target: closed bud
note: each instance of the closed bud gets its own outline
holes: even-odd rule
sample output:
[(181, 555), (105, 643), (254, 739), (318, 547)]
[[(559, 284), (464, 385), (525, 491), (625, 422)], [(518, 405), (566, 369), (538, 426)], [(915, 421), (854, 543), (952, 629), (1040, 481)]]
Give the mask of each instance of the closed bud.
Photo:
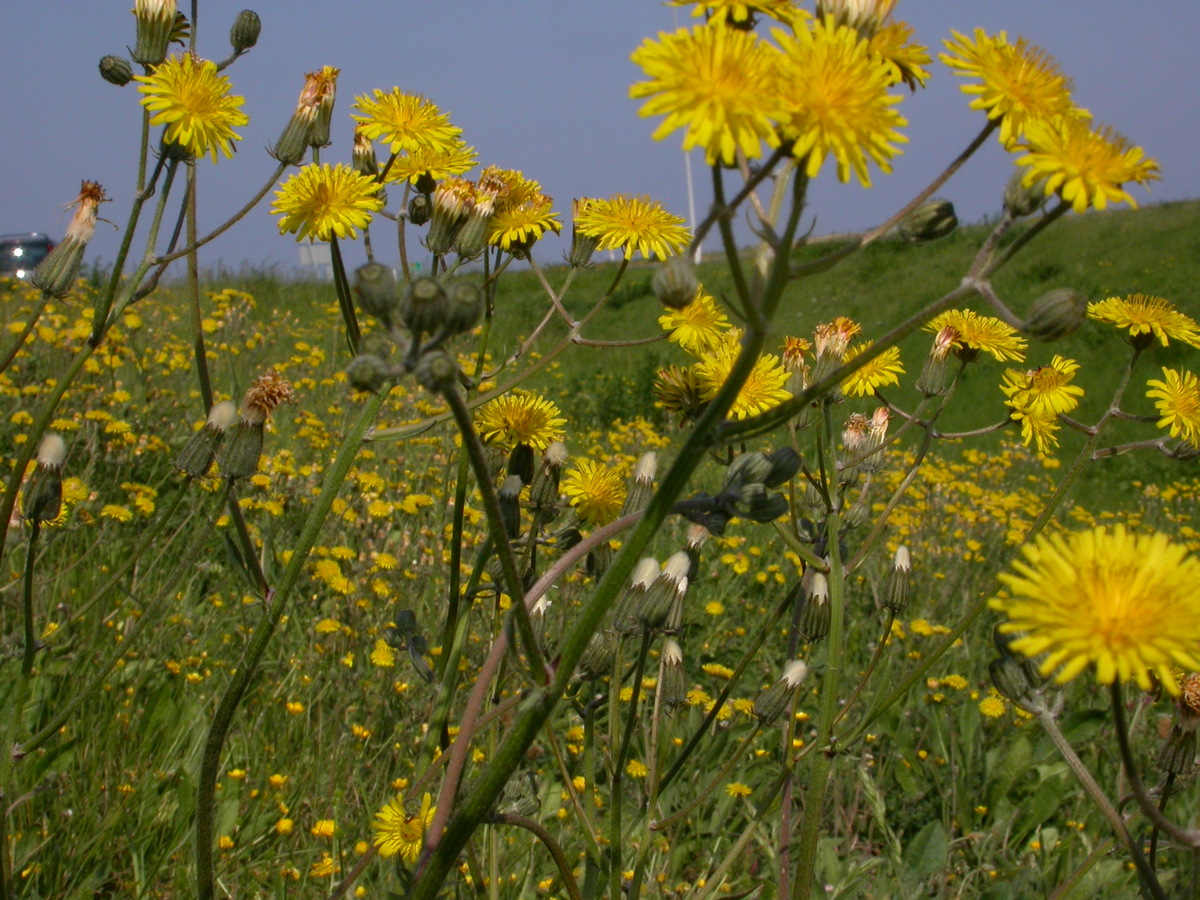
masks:
[(530, 504), (541, 513), (544, 521), (551, 521), (557, 513), (559, 498), (559, 486), (562, 469), (567, 459), (566, 445), (559, 441), (553, 441), (544, 451), (541, 463), (534, 476), (530, 493)]
[(581, 657), (574, 676), (575, 680), (593, 680), (604, 677), (611, 671), (617, 648), (617, 642), (612, 632), (600, 631), (593, 635)]
[(831, 622), (828, 582), (824, 574), (811, 570), (805, 571), (804, 580), (808, 582), (806, 586), (807, 596), (801, 614), (799, 633), (808, 642), (814, 644), (825, 638), (829, 633)]
[(1182, 728), (1179, 723), (1175, 723), (1157, 758), (1157, 765), (1160, 770), (1178, 778), (1186, 778), (1195, 774), (1196, 765), (1197, 736), (1194, 729)]
[(448, 177), (438, 184), (432, 195), (432, 206), (429, 229), (425, 241), (427, 249), (434, 255), (444, 255), (453, 248), (455, 239), (469, 212), (474, 206), (476, 189), (474, 184), (460, 177)]
[(395, 374), (392, 366), (376, 355), (369, 353), (364, 353), (354, 358), (348, 365), (346, 369), (347, 378), (352, 388), (359, 391), (371, 393), (376, 393), (385, 388), (392, 380)]
[(1004, 209), (1015, 218), (1026, 217), (1038, 211), (1047, 201), (1046, 178), (1037, 179), (1026, 185), (1027, 171), (1017, 169), (1010, 178), (1005, 189), (1003, 201)]
[(897, 615), (903, 613), (907, 608), (911, 599), (911, 563), (909, 549), (902, 544), (897, 550), (894, 557), (893, 564), (885, 579), (882, 595), (882, 603), (884, 608)]
[(761, 485), (772, 472), (772, 466), (771, 462), (765, 453), (755, 451), (741, 454), (730, 465), (727, 471), (723, 491), (735, 491), (745, 485), (757, 484)]
[(950, 356), (955, 341), (958, 337), (958, 333), (952, 326), (946, 326), (935, 335), (933, 346), (923, 365), (922, 370), (914, 386), (927, 397), (944, 395), (948, 389), (952, 370)]
[(661, 681), (658, 688), (658, 701), (672, 712), (683, 706), (687, 705), (689, 688), (682, 662), (681, 646), (673, 639), (667, 639), (664, 644), (662, 655)]
[(206, 475), (215, 461), (217, 451), (229, 428), (234, 425), (238, 417), (236, 405), (232, 401), (226, 400), (213, 405), (209, 412), (205, 425), (198, 431), (194, 433), (175, 458), (173, 467), (190, 477), (197, 478)]
[(460, 226), (455, 232), (452, 243), (452, 249), (465, 259), (472, 259), (479, 256), (486, 247), (488, 228), (495, 212), (496, 191), (478, 186), (464, 208), (465, 215)]
[(807, 665), (800, 659), (792, 661), (786, 666), (782, 677), (758, 696), (754, 702), (753, 714), (763, 726), (769, 726), (776, 722), (789, 706), (795, 694), (807, 676)]
[(36, 467), (27, 480), (22, 498), (22, 512), (25, 520), (38, 524), (56, 519), (61, 512), (62, 498), (62, 467), (66, 453), (66, 443), (57, 433), (47, 432), (43, 437), (38, 448)]
[(86, 247), (94, 235), (99, 205), (108, 200), (101, 185), (95, 182), (83, 181), (74, 205), (75, 210), (64, 239), (39, 264), (30, 278), (31, 283), (46, 293), (57, 298), (65, 297), (72, 289), (79, 270)]
[(948, 236), (957, 228), (958, 222), (953, 205), (948, 201), (934, 198), (922, 205), (903, 218), (897, 227), (897, 231), (902, 240), (909, 243), (922, 243)]
[(442, 351), (432, 351), (423, 354), (417, 364), (415, 374), (419, 383), (429, 391), (435, 393), (440, 393), (451, 388), (456, 384), (459, 372), (457, 365), (449, 355)]
[(1057, 340), (1076, 331), (1086, 321), (1087, 311), (1087, 299), (1077, 291), (1064, 288), (1051, 291), (1038, 298), (1030, 309), (1029, 315), (1022, 328), (1023, 332), (1040, 341), (1049, 342)]
[(478, 323), (483, 311), (483, 294), (477, 285), (468, 282), (458, 281), (452, 285), (447, 294), (445, 320), (444, 327), (449, 334), (460, 334), (470, 331)]
[(399, 312), (401, 296), (397, 280), (391, 268), (376, 262), (370, 262), (356, 269), (354, 290), (359, 299), (359, 304), (364, 312), (378, 319), (386, 326), (390, 326)]
[(996, 689), (1005, 697), (1023, 708), (1028, 707), (1038, 689), (1039, 680), (1031, 676), (1030, 666), (1027, 660), (1023, 660), (1013, 655), (1004, 655), (992, 661), (989, 665), (989, 674)]
[(648, 504), (653, 491), (653, 485), (656, 472), (657, 460), (657, 455), (653, 451), (643, 454), (636, 464), (629, 483), (629, 488), (620, 514), (625, 515), (643, 510)]
[(762, 480), (765, 487), (771, 489), (779, 487), (793, 478), (799, 470), (802, 462), (801, 457), (790, 447), (784, 446), (773, 451), (766, 456), (771, 467)]
[(265, 420), (249, 421), (243, 417), (233, 426), (220, 461), (221, 476), (229, 479), (246, 478), (256, 474), (264, 440), (264, 426)]
[(336, 83), (341, 70), (331, 66), (324, 66), (320, 70), (306, 74), (305, 81), (295, 109), (283, 133), (270, 150), (271, 155), (281, 162), (289, 164), (298, 163), (305, 155), (309, 147), (323, 147), (329, 143), (330, 125), (336, 90)]
[(413, 335), (438, 331), (445, 319), (446, 307), (446, 295), (442, 285), (433, 277), (421, 277), (409, 283), (401, 295), (398, 312), (400, 319)]
[(503, 814), (521, 816), (527, 818), (535, 816), (539, 811), (541, 807), (535, 778), (532, 773), (527, 772), (513, 777), (506, 783), (497, 803), (497, 811)]
[[(588, 265), (599, 242), (599, 237), (581, 234), (573, 223), (571, 248), (568, 258), (569, 264), (574, 268), (581, 268)], [(577, 220), (580, 214), (586, 210), (590, 204), (597, 202), (594, 198), (575, 198), (572, 207), (573, 222)]]
[(123, 86), (129, 83), (134, 76), (130, 62), (121, 56), (107, 55), (100, 60), (99, 71), (104, 80), (117, 86)]
[(700, 284), (695, 272), (695, 267), (688, 256), (675, 256), (660, 264), (652, 279), (651, 286), (655, 296), (663, 306), (672, 309), (682, 309), (688, 306), (697, 298), (700, 288)]
[(534, 452), (531, 446), (519, 441), (513, 448), (509, 455), (507, 463), (507, 475), (516, 475), (525, 483), (531, 482), (534, 474)]
[(416, 226), (421, 226), (427, 223), (431, 217), (432, 204), (427, 194), (417, 193), (409, 200), (408, 209), (408, 218), (409, 222)]
[(503, 525), (510, 540), (515, 539), (520, 533), (520, 494), (524, 487), (522, 479), (516, 475), (510, 475), (504, 481), (498, 493), (498, 501)]
[(135, 45), (132, 57), (135, 62), (148, 66), (157, 66), (165, 60), (168, 47), (176, 28), (177, 7), (176, 0), (135, 0), (134, 14), (136, 22), (136, 34)]
[(244, 53), (256, 45), (261, 32), (262, 24), (259, 15), (251, 10), (242, 10), (235, 19), (230, 32), (230, 43), (234, 51), (239, 55)]

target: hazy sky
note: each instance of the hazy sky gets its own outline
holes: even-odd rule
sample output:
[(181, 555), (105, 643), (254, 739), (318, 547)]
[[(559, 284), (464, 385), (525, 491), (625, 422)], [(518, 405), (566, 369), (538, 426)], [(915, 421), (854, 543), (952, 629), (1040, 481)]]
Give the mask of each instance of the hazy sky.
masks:
[[(396, 86), (428, 96), (447, 112), (484, 163), (516, 168), (540, 181), (569, 227), (571, 197), (646, 192), (679, 215), (688, 215), (680, 133), (656, 143), (650, 136), (659, 120), (641, 118), (627, 88), (643, 76), (628, 58), (643, 38), (690, 22), (689, 13), (646, 0), (445, 0), (439, 2), (276, 0), (258, 6), (264, 27), (257, 47), (226, 70), (250, 117), (234, 160), (200, 161), (202, 230), (219, 223), (261, 185), (275, 167), (265, 148), (277, 138), (295, 105), (305, 72), (327, 64), (341, 67), (332, 146), (322, 151), (322, 162), (349, 161), (353, 96)], [(883, 219), (957, 154), (985, 122), (935, 55), (952, 28), (968, 32), (977, 27), (1026, 37), (1054, 55), (1075, 82), (1075, 100), (1158, 158), (1163, 176), (1149, 191), (1132, 188), (1139, 203), (1200, 197), (1200, 52), (1200, 4), (1193, 0), (900, 0), (897, 11), (935, 53), (930, 86), (900, 104), (910, 139), (891, 176), (875, 175), (873, 189), (838, 183), (828, 162), (812, 194), (817, 233), (864, 227)], [(40, 230), (61, 237), (81, 178), (100, 181), (112, 199), (101, 214), (123, 224), (134, 184), (139, 108), (134, 84), (120, 89), (101, 80), (95, 65), (103, 54), (124, 54), (133, 41), (132, 3), (88, 2), (6, 4), (0, 99), (0, 233)], [(300, 257), (293, 235), (280, 236), (266, 201), (209, 249), (204, 265), (270, 264), (289, 272)], [(994, 213), (1012, 163), (994, 142), (940, 192), (955, 203), (963, 222)], [(218, 60), (228, 54), (227, 29), (244, 2), (201, 2), (199, 28), (201, 54)], [(87, 258), (114, 256), (118, 230), (101, 224)], [(700, 203), (707, 194), (707, 174), (699, 152), (692, 157)], [(546, 261), (560, 258), (565, 245), (544, 241), (537, 255)], [(347, 249), (349, 263), (363, 259), (360, 246)]]

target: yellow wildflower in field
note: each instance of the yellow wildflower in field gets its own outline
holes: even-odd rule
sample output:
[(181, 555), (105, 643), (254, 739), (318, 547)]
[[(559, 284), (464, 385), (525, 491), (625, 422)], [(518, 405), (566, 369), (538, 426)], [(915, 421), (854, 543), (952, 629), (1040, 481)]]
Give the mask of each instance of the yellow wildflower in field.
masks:
[(375, 89), (372, 96), (364, 95), (357, 96), (353, 107), (363, 114), (351, 116), (359, 125), (359, 131), (371, 140), (387, 144), (391, 153), (406, 151), (413, 153), (429, 148), (455, 148), (462, 130), (452, 125), (448, 117), (431, 101), (420, 95), (406, 93), (395, 87), (388, 93)]
[(726, 785), (725, 790), (726, 794), (731, 797), (746, 797), (750, 796), (752, 792), (751, 788), (743, 783), (737, 782), (733, 782)]
[(982, 352), (986, 352), (998, 361), (1022, 361), (1027, 344), (1013, 328), (997, 318), (980, 315), (970, 310), (953, 309), (942, 313), (926, 324), (925, 329), (937, 334), (947, 327), (953, 330), (951, 345), (961, 359), (972, 361)]
[(436, 811), (436, 807), (431, 806), (431, 795), (425, 793), (418, 813), (410, 816), (406, 814), (402, 796), (398, 795), (387, 803), (377, 814), (372, 825), (375, 834), (374, 843), (382, 857), (387, 858), (399, 854), (404, 861), (411, 864), (417, 860), (424, 843), (425, 832)]
[(230, 94), (230, 80), (218, 73), (216, 64), (185, 53), (173, 56), (153, 68), (149, 75), (135, 76), (134, 80), (140, 82), (141, 103), (151, 114), (150, 125), (166, 125), (163, 136), (164, 143), (178, 145), (193, 157), (210, 156), (213, 162), (217, 161), (218, 151), (228, 158), (233, 156), (232, 141), (242, 139), (232, 129), (249, 123), (248, 115), (240, 111), (244, 98)]
[(377, 639), (368, 659), (374, 666), (384, 668), (391, 668), (395, 666), (395, 651), (382, 639)]
[(774, 147), (779, 139), (773, 126), (781, 105), (776, 82), (777, 51), (752, 32), (715, 25), (704, 25), (645, 40), (630, 57), (651, 79), (631, 86), (631, 98), (650, 97), (638, 113), (644, 117), (665, 114), (665, 118), (652, 135), (656, 141), (684, 127), (683, 150), (703, 147), (707, 164), (733, 163), (739, 150), (747, 159), (761, 156), (763, 141)]
[(1147, 382), (1150, 389), (1145, 395), (1154, 400), (1159, 416), (1158, 427), (1168, 429), (1172, 437), (1179, 437), (1193, 447), (1200, 449), (1200, 382), (1195, 374), (1186, 370), (1177, 370), (1163, 367), (1164, 380), (1153, 379)]
[(1088, 305), (1088, 317), (1114, 326), (1119, 329), (1128, 330), (1131, 342), (1140, 347), (1146, 347), (1156, 339), (1164, 346), (1168, 346), (1170, 338), (1181, 341), (1200, 349), (1200, 329), (1195, 320), (1177, 310), (1172, 303), (1164, 298), (1137, 293), (1122, 298), (1114, 296)]
[(1075, 361), (1056, 354), (1049, 365), (1025, 372), (1006, 370), (1001, 388), (1008, 398), (1007, 404), (1015, 410), (1026, 410), (1041, 415), (1054, 415), (1067, 413), (1075, 409), (1084, 393), (1084, 389), (1071, 383), (1080, 366)]
[(715, 299), (700, 287), (693, 301), (683, 308), (669, 310), (657, 320), (659, 325), (668, 332), (668, 340), (678, 344), (684, 351), (700, 359), (720, 345), (724, 334), (730, 327), (729, 319)]
[[(854, 372), (843, 384), (842, 389), (845, 394), (853, 397), (872, 396), (878, 388), (893, 384), (899, 385), (899, 376), (905, 372), (900, 359), (899, 347), (892, 346)], [(843, 361), (849, 363), (872, 345), (872, 341), (866, 341), (847, 350)]]
[(625, 771), (630, 777), (637, 778), (643, 778), (647, 776), (649, 771), (647, 766), (639, 760), (631, 759), (628, 763)]
[(450, 142), (409, 150), (396, 157), (383, 179), (388, 182), (405, 182), (414, 183), (424, 175), (438, 181), (470, 171), (478, 162), (477, 151), (459, 138), (455, 138)]
[(891, 159), (901, 151), (894, 145), (908, 141), (898, 130), (908, 123), (893, 107), (902, 98), (887, 93), (891, 73), (853, 28), (838, 25), (830, 17), (796, 26), (793, 35), (776, 28), (771, 30), (782, 51), (779, 76), (784, 108), (779, 123), (782, 137), (796, 159), (804, 161), (804, 173), (811, 178), (816, 177), (828, 156), (836, 160), (838, 178), (845, 183), (853, 172), (863, 186), (871, 186), (867, 163), (872, 160), (884, 173), (891, 171)]
[(378, 184), (371, 178), (355, 171), (349, 166), (340, 163), (335, 166), (323, 165), (307, 165), (283, 183), (270, 210), (279, 217), (279, 233), (297, 233), (297, 241), (308, 237), (327, 242), (332, 237), (357, 238), (357, 229), (368, 226), (375, 212), (383, 208), (384, 202), (378, 195)]
[(476, 412), (475, 423), (481, 437), (486, 443), (494, 443), (509, 450), (517, 444), (525, 444), (539, 451), (545, 450), (549, 444), (563, 437), (562, 427), (566, 422), (553, 402), (532, 393), (516, 390), (486, 403)]
[(1133, 680), (1144, 690), (1152, 689), (1151, 672), (1175, 696), (1180, 691), (1171, 667), (1200, 670), (1200, 562), (1162, 533), (1135, 536), (1120, 525), (1110, 530), (1102, 527), (1065, 535), (1043, 536), (1023, 549), (1025, 559), (1013, 562), (1011, 571), (1000, 576), (1010, 595), (994, 597), (989, 604), (1007, 617), (1000, 631), (1020, 634), (1011, 644), (1012, 650), (1030, 657), (1045, 656), (1039, 668), (1043, 676), (1059, 670), (1055, 680), (1062, 684), (1094, 664), (1097, 680), (1103, 684)]
[(686, 247), (690, 239), (690, 233), (683, 224), (685, 220), (666, 211), (663, 207), (646, 196), (632, 197), (619, 194), (605, 200), (592, 200), (578, 211), (575, 221), (576, 231), (583, 235), (598, 238), (597, 250), (621, 249), (625, 259), (631, 259), (635, 252), (641, 252), (645, 259), (654, 256), (665, 259)]
[[(731, 418), (740, 419), (766, 412), (791, 398), (792, 394), (785, 388), (789, 377), (778, 356), (766, 354), (758, 358), (733, 403), (728, 414)], [(724, 343), (695, 367), (702, 400), (713, 400), (729, 376), (740, 349), (740, 333), (735, 330), (727, 331)]]
[(620, 511), (627, 493), (625, 479), (620, 470), (596, 461), (583, 459), (562, 478), (561, 489), (583, 521), (593, 526), (609, 524)]
[(332, 838), (336, 830), (336, 825), (334, 820), (330, 819), (320, 819), (310, 829), (311, 834), (314, 836), (327, 839)]

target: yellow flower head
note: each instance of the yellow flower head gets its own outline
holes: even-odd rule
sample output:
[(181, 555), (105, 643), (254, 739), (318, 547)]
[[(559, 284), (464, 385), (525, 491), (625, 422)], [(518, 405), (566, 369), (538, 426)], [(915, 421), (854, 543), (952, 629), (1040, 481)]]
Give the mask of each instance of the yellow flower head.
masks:
[(376, 88), (372, 96), (360, 95), (353, 106), (364, 114), (351, 117), (358, 122), (363, 133), (369, 138), (388, 145), (391, 153), (403, 151), (414, 152), (427, 148), (447, 148), (456, 146), (461, 129), (452, 125), (448, 117), (431, 101), (420, 95), (406, 93), (396, 87), (386, 93)]
[(1114, 297), (1088, 305), (1088, 318), (1114, 325), (1119, 329), (1128, 329), (1131, 342), (1140, 347), (1146, 347), (1157, 338), (1163, 347), (1169, 345), (1169, 339), (1175, 339), (1200, 349), (1200, 328), (1194, 320), (1180, 312), (1165, 298), (1140, 294), (1131, 294), (1124, 298)]
[[(768, 411), (791, 398), (792, 394), (785, 388), (790, 376), (777, 355), (767, 354), (759, 357), (739, 392), (728, 414), (731, 418), (742, 419)], [(714, 398), (729, 376), (740, 348), (740, 333), (732, 329), (727, 334), (724, 344), (715, 350), (711, 356), (696, 365), (696, 373), (702, 399), (708, 401)]]
[(387, 858), (399, 854), (404, 861), (411, 864), (417, 861), (424, 843), (425, 833), (436, 811), (436, 807), (431, 806), (431, 795), (425, 792), (419, 812), (410, 816), (406, 814), (402, 796), (397, 795), (378, 812), (372, 825), (375, 834), (374, 843), (382, 857)]
[(1013, 562), (1011, 572), (1000, 575), (1011, 596), (993, 598), (989, 604), (1008, 618), (1000, 627), (1002, 632), (1021, 635), (1009, 646), (1030, 658), (1047, 654), (1039, 667), (1043, 676), (1058, 671), (1056, 680), (1063, 684), (1093, 664), (1100, 684), (1134, 680), (1144, 690), (1151, 689), (1151, 673), (1157, 675), (1163, 687), (1175, 696), (1180, 690), (1171, 666), (1192, 670), (1200, 669), (1200, 563), (1181, 545), (1172, 543), (1165, 534), (1134, 535), (1119, 526), (1045, 537), (1024, 548), (1024, 559)]
[(674, 255), (686, 246), (690, 240), (690, 232), (683, 225), (684, 219), (671, 214), (647, 196), (631, 197), (618, 194), (607, 200), (592, 200), (580, 209), (574, 222), (577, 233), (598, 239), (597, 250), (622, 249), (626, 260), (639, 251), (647, 259), (654, 255), (661, 259)]
[(891, 171), (890, 159), (901, 151), (894, 145), (908, 140), (897, 130), (908, 123), (893, 107), (902, 98), (886, 93), (892, 80), (890, 71), (851, 27), (837, 26), (830, 17), (806, 27), (799, 27), (792, 36), (777, 28), (772, 31), (783, 52), (780, 77), (784, 108), (780, 123), (782, 135), (795, 157), (806, 160), (805, 174), (815, 178), (827, 156), (836, 159), (839, 181), (847, 181), (852, 171), (864, 186), (870, 186), (868, 159), (885, 172)]
[(1029, 167), (1022, 182), (1028, 187), (1045, 179), (1045, 194), (1057, 193), (1080, 214), (1090, 206), (1102, 210), (1110, 203), (1124, 202), (1136, 208), (1136, 201), (1122, 186), (1130, 182), (1144, 185), (1159, 178), (1159, 165), (1154, 159), (1146, 157), (1142, 148), (1132, 145), (1123, 137), (1107, 127), (1094, 128), (1085, 120), (1070, 115), (1051, 121), (1031, 121), (1026, 128), (1025, 155), (1017, 159), (1016, 164)]
[(913, 28), (905, 22), (890, 22), (877, 31), (869, 40), (869, 51), (879, 58), (888, 73), (887, 81), (889, 86), (903, 81), (914, 92), (918, 86), (924, 86), (931, 74), (923, 67), (931, 61), (928, 49), (912, 41)]
[(162, 142), (179, 146), (198, 159), (207, 154), (216, 163), (218, 150), (230, 159), (233, 154), (232, 141), (242, 139), (232, 128), (248, 124), (248, 116), (239, 110), (245, 99), (230, 94), (230, 79), (218, 74), (215, 63), (186, 54), (171, 56), (155, 67), (150, 75), (134, 77), (142, 85), (137, 89), (144, 95), (140, 103), (151, 113), (150, 124), (165, 125)]
[(629, 95), (634, 98), (651, 97), (640, 109), (640, 116), (667, 115), (652, 136), (658, 141), (680, 128), (685, 128), (683, 148), (703, 147), (707, 163), (734, 163), (738, 149), (748, 158), (760, 157), (763, 140), (773, 146), (779, 142), (773, 125), (779, 108), (779, 93), (775, 85), (776, 50), (753, 33), (712, 24), (659, 35), (658, 41), (647, 39), (631, 56), (632, 61), (642, 67), (651, 80), (632, 85)]
[(698, 377), (694, 366), (686, 368), (673, 365), (658, 371), (653, 389), (657, 403), (668, 411), (680, 413), (684, 421), (690, 419), (698, 410), (703, 403)]
[(280, 233), (296, 232), (298, 241), (308, 237), (327, 242), (332, 236), (356, 238), (358, 228), (367, 227), (375, 212), (383, 208), (383, 201), (379, 196), (379, 186), (374, 180), (355, 171), (349, 166), (340, 163), (332, 167), (327, 164), (305, 166), (283, 184), (271, 209), (272, 213), (280, 215), (279, 226)]
[(1071, 383), (1080, 366), (1075, 361), (1056, 355), (1049, 365), (1024, 372), (1010, 369), (1005, 371), (1001, 389), (1008, 398), (1005, 403), (1013, 409), (1051, 417), (1071, 412), (1078, 404), (1078, 398), (1084, 395), (1084, 389)]
[(784, 24), (790, 24), (793, 18), (805, 13), (790, 0), (757, 0), (750, 2), (743, 0), (671, 0), (667, 5), (683, 7), (693, 6), (691, 16), (698, 18), (704, 17), (711, 25), (726, 25), (734, 28), (747, 29), (753, 26), (755, 17), (761, 14), (769, 16)]
[(539, 451), (545, 450), (550, 443), (563, 439), (562, 427), (566, 422), (553, 402), (531, 393), (516, 390), (488, 402), (476, 414), (475, 424), (483, 440), (510, 449), (517, 444), (525, 444)]
[(724, 334), (730, 327), (729, 319), (714, 298), (701, 288), (697, 289), (696, 297), (691, 303), (681, 309), (671, 310), (659, 317), (658, 324), (669, 333), (668, 340), (677, 343), (683, 350), (696, 357), (702, 357), (721, 344)]
[(1151, 388), (1145, 396), (1154, 399), (1159, 416), (1158, 427), (1168, 429), (1172, 437), (1179, 437), (1194, 448), (1200, 449), (1200, 379), (1190, 371), (1162, 368), (1164, 380), (1151, 379), (1147, 384)]
[(387, 170), (384, 179), (390, 183), (407, 182), (415, 184), (423, 175), (437, 181), (469, 171), (477, 164), (478, 156), (475, 149), (457, 137), (450, 141), (409, 150), (398, 155)]
[[(843, 392), (848, 396), (872, 396), (878, 388), (892, 384), (899, 384), (899, 376), (905, 371), (901, 362), (899, 347), (892, 346), (870, 361), (862, 366), (846, 379), (842, 386)], [(843, 362), (849, 362), (869, 348), (873, 342), (867, 341), (848, 349)]]
[(619, 469), (595, 461), (583, 459), (563, 477), (561, 488), (582, 520), (593, 526), (603, 525), (612, 521), (621, 510), (626, 494), (626, 482)]
[(968, 361), (976, 359), (981, 352), (986, 352), (998, 361), (1022, 361), (1027, 343), (1014, 329), (999, 319), (980, 315), (970, 310), (949, 310), (937, 316), (924, 327), (937, 335), (948, 327), (954, 333), (946, 332), (950, 346), (959, 357)]
[[(497, 198), (495, 211), (489, 225), (488, 243), (508, 252), (528, 251), (529, 247), (548, 231), (558, 234), (563, 226), (558, 220), (558, 214), (552, 211), (553, 200), (541, 192), (537, 181), (522, 179), (517, 183), (507, 187)], [(484, 177), (480, 176), (480, 185), (484, 185)], [(532, 186), (532, 190), (526, 189), (527, 185)]]
[(1008, 149), (1024, 134), (1029, 123), (1057, 120), (1064, 117), (1086, 120), (1091, 114), (1074, 106), (1070, 95), (1071, 81), (1062, 73), (1054, 59), (1040, 48), (1020, 38), (1012, 45), (1003, 31), (992, 37), (980, 28), (975, 30), (973, 40), (955, 30), (953, 40), (944, 41), (949, 53), (940, 54), (940, 59), (961, 77), (979, 79), (979, 84), (964, 84), (960, 90), (969, 95), (976, 95), (970, 104), (971, 108), (984, 110), (990, 119), (1000, 119), (1000, 140)]

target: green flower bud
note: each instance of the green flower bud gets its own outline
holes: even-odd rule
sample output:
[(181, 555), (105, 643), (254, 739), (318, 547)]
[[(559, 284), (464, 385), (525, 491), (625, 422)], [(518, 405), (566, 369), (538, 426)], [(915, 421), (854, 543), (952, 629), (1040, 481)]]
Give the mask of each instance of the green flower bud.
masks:
[(896, 228), (901, 239), (909, 243), (923, 243), (948, 236), (957, 228), (958, 222), (953, 204), (948, 201), (934, 198), (922, 205), (903, 218)]
[[(577, 268), (587, 267), (599, 242), (599, 237), (582, 234), (573, 224), (571, 248), (567, 260), (570, 266)], [(579, 216), (591, 203), (598, 202), (590, 198), (577, 198), (573, 200), (572, 209), (573, 223), (578, 220)]]
[(169, 44), (176, 29), (177, 7), (175, 0), (135, 0), (134, 14), (136, 21), (136, 35), (135, 46), (132, 56), (133, 60), (141, 65), (154, 66), (161, 64), (165, 60)]
[(215, 460), (217, 451), (228, 429), (236, 422), (238, 417), (236, 405), (231, 401), (226, 400), (215, 404), (210, 410), (205, 425), (198, 431), (194, 433), (175, 458), (173, 467), (192, 478), (204, 477), (211, 468)]
[(107, 200), (102, 187), (96, 182), (84, 181), (74, 205), (75, 211), (64, 238), (38, 265), (30, 279), (31, 283), (46, 293), (57, 298), (65, 297), (73, 288), (87, 244), (94, 234), (99, 204)]
[(610, 632), (603, 631), (594, 633), (580, 659), (573, 680), (593, 680), (604, 677), (611, 671), (615, 657), (617, 646), (616, 637)]
[(243, 10), (236, 17), (230, 31), (230, 43), (236, 54), (240, 55), (256, 45), (261, 32), (262, 23), (258, 14), (251, 10)]
[(680, 645), (673, 639), (667, 639), (664, 644), (662, 655), (661, 681), (658, 688), (659, 702), (669, 710), (674, 711), (688, 703), (689, 686), (682, 663), (682, 655)]
[(43, 437), (38, 448), (36, 467), (27, 480), (22, 498), (22, 514), (27, 521), (37, 523), (52, 521), (60, 515), (62, 503), (62, 466), (66, 453), (66, 443), (57, 433), (47, 432)]
[(356, 269), (354, 289), (359, 299), (359, 305), (365, 313), (378, 319), (386, 326), (390, 326), (399, 313), (401, 294), (397, 280), (391, 268), (376, 262), (370, 262)]
[(769, 726), (775, 723), (786, 710), (808, 674), (807, 664), (798, 659), (791, 662), (786, 666), (782, 677), (758, 696), (754, 702), (753, 714), (763, 726)]
[(121, 56), (107, 55), (100, 60), (99, 67), (100, 74), (104, 80), (117, 86), (123, 86), (129, 83), (134, 76), (130, 62)]
[(249, 477), (256, 474), (264, 440), (264, 420), (249, 421), (242, 417), (233, 427), (220, 461), (221, 476), (232, 479)]
[(1065, 288), (1051, 291), (1038, 298), (1031, 308), (1022, 330), (1035, 339), (1046, 342), (1054, 341), (1074, 332), (1085, 322), (1087, 314), (1087, 299), (1081, 293)]
[(457, 365), (449, 355), (442, 351), (432, 351), (422, 355), (417, 365), (415, 374), (418, 382), (430, 392), (439, 393), (452, 388), (457, 382), (459, 371)]
[(478, 323), (483, 310), (483, 296), (478, 286), (465, 281), (456, 281), (447, 293), (444, 328), (451, 334), (460, 334), (470, 331)]
[(831, 614), (828, 583), (824, 574), (810, 570), (803, 576), (808, 582), (805, 601), (799, 625), (799, 632), (807, 642), (814, 644), (825, 638), (829, 633), (831, 622)]
[(433, 277), (421, 277), (408, 284), (401, 296), (398, 312), (400, 320), (414, 335), (437, 332), (445, 320), (446, 312), (446, 295), (442, 285)]
[(1027, 186), (1025, 182), (1026, 174), (1025, 170), (1016, 170), (1010, 178), (1005, 189), (1003, 201), (1004, 209), (1015, 218), (1026, 217), (1038, 211), (1046, 203), (1048, 196), (1045, 190), (1046, 178), (1040, 178)]
[(503, 483), (498, 493), (498, 502), (500, 507), (502, 523), (509, 540), (514, 539), (520, 535), (520, 494), (524, 487), (524, 483), (518, 475), (510, 475)]
[(882, 601), (884, 608), (897, 615), (903, 613), (908, 607), (911, 597), (911, 563), (909, 549), (902, 544), (897, 550), (894, 557), (893, 565), (884, 582)]
[(653, 492), (653, 486), (657, 464), (657, 455), (653, 452), (647, 452), (640, 457), (629, 480), (629, 488), (620, 514), (625, 515), (645, 509)]
[(388, 386), (395, 376), (394, 368), (375, 354), (365, 353), (354, 358), (346, 368), (346, 373), (349, 383), (355, 390), (371, 393), (376, 393)]
[(675, 256), (660, 264), (652, 279), (651, 286), (655, 296), (663, 306), (673, 309), (683, 309), (692, 303), (698, 295), (700, 284), (695, 272), (695, 267), (688, 256)]
[(432, 212), (432, 205), (429, 196), (426, 194), (418, 193), (410, 198), (408, 208), (408, 218), (409, 222), (416, 226), (421, 226), (425, 224), (430, 220)]
[(1196, 768), (1197, 736), (1194, 729), (1186, 729), (1175, 723), (1157, 758), (1157, 767), (1165, 773), (1185, 778), (1195, 774)]

